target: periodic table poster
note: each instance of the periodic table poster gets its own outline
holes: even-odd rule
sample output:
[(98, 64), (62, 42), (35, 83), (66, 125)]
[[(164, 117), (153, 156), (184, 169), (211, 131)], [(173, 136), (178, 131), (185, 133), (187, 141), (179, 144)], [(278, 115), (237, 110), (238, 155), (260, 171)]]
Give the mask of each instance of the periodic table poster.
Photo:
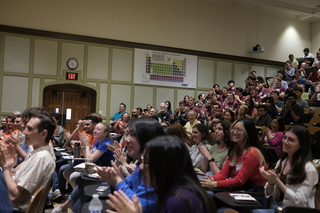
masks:
[(196, 88), (197, 76), (197, 56), (188, 55), (176, 53), (150, 50), (140, 49), (135, 49), (134, 72), (134, 83), (141, 84), (155, 85), (177, 87)]

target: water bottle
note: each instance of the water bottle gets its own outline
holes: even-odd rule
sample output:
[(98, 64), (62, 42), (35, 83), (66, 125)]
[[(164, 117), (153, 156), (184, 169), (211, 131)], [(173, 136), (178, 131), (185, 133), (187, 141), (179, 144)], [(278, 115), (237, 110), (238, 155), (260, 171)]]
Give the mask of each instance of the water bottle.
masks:
[(80, 156), (80, 143), (75, 143), (74, 152), (74, 158), (79, 158)]
[(89, 210), (88, 213), (102, 213), (103, 211), (103, 206), (99, 198), (99, 195), (97, 194), (93, 194), (92, 197), (92, 199), (89, 204), (88, 209)]
[(312, 91), (310, 87), (308, 90), (309, 98), (312, 94)]

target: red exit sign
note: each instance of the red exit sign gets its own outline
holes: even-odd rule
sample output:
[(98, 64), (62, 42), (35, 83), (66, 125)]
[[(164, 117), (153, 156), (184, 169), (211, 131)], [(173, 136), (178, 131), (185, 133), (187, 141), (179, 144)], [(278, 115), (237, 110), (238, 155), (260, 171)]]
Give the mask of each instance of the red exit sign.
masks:
[(78, 73), (67, 72), (66, 75), (66, 80), (78, 80)]

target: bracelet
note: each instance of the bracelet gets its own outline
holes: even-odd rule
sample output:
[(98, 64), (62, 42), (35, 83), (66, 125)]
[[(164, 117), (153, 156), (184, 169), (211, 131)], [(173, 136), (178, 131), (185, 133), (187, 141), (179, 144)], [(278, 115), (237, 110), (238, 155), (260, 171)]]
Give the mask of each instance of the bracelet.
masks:
[(0, 167), (0, 170), (2, 173), (10, 168), (7, 167)]
[(215, 162), (215, 159), (214, 158), (210, 158), (212, 159), (208, 160), (209, 164), (211, 162)]

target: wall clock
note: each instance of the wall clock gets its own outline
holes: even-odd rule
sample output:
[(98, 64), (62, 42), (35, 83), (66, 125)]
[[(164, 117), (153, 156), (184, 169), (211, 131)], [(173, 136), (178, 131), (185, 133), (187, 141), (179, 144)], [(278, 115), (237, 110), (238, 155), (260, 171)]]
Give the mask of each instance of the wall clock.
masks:
[(75, 70), (78, 66), (78, 61), (74, 58), (70, 58), (67, 62), (67, 67), (72, 70)]

